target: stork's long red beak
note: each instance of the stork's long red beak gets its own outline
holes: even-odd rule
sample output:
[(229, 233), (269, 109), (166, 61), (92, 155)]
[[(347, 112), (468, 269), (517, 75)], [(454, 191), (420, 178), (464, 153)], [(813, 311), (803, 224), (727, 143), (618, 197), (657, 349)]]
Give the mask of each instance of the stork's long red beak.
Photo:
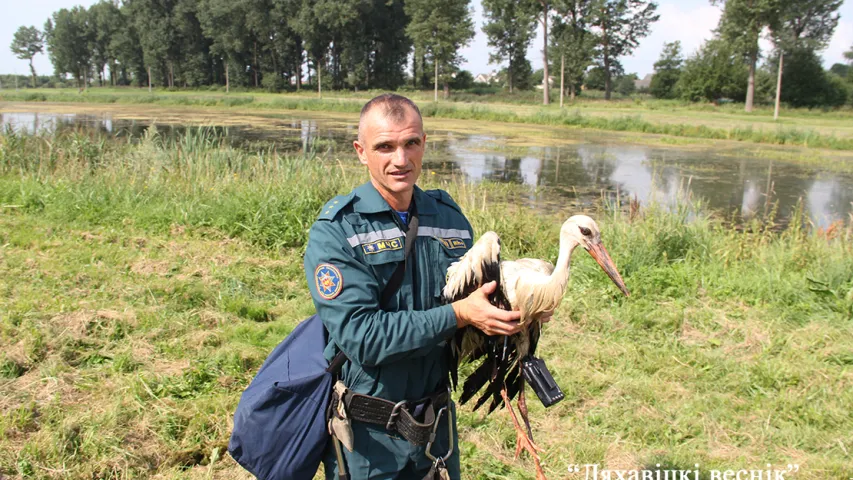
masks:
[(630, 295), (620, 274), (617, 270), (613, 261), (603, 244), (600, 243), (592, 246), (589, 250), (590, 255), (594, 258), (604, 271), (616, 285), (626, 296), (630, 296)]

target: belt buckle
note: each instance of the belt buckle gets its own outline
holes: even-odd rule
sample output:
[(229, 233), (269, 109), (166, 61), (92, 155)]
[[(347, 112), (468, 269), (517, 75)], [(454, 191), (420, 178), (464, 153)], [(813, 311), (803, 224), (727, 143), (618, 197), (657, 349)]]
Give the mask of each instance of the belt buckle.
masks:
[(386, 424), (386, 429), (390, 431), (395, 427), (395, 424), (399, 415), (400, 409), (404, 407), (407, 403), (406, 399), (396, 403), (392, 409), (392, 411)]

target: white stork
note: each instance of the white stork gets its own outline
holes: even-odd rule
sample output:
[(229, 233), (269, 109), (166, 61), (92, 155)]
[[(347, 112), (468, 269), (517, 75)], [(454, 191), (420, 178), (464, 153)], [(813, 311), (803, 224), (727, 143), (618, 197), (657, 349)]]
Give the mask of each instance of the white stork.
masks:
[[(541, 330), (541, 317), (554, 311), (559, 305), (566, 290), (569, 277), (571, 257), (578, 245), (589, 252), (620, 290), (627, 296), (629, 292), (601, 240), (599, 230), (595, 222), (587, 216), (577, 215), (568, 219), (561, 227), (559, 255), (555, 266), (543, 260), (525, 258), (514, 261), (500, 261), (500, 239), (495, 232), (486, 232), (461, 259), (448, 268), (446, 285), (443, 291), (443, 301), (448, 303), (464, 298), (485, 283), (495, 280), (498, 284), (490, 299), (493, 305), (509, 310), (521, 311), (521, 332), (511, 336), (488, 336), (480, 330), (471, 326), (458, 330), (452, 346), (454, 364), (451, 373), (454, 384), (458, 383), (456, 368), (460, 360), (473, 361), (485, 357), (482, 363), (465, 381), (459, 403), (465, 404), (488, 383), (488, 387), (475, 406), (475, 411), (491, 397), (489, 413), (503, 403), (510, 412), (517, 434), (516, 458), (522, 449), (528, 451), (534, 459), (538, 480), (545, 480), (537, 452), (539, 448), (533, 442), (524, 393), (524, 378), (520, 373), (520, 360), (535, 353)], [(519, 393), (517, 404), (526, 427), (524, 432), (509, 401)]]

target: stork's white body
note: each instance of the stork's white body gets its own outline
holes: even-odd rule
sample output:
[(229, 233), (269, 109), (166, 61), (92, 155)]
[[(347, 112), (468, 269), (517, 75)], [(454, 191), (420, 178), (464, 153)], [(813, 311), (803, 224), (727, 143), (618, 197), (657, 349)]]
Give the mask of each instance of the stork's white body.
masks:
[[(495, 232), (486, 232), (461, 259), (448, 268), (446, 285), (443, 291), (444, 300), (450, 302), (462, 300), (475, 289), (492, 280), (500, 280), (499, 287), (503, 296), (490, 297), (490, 301), (502, 308), (508, 307), (520, 312), (521, 332), (503, 339), (503, 354), (496, 353), (496, 343), (494, 338), (469, 325), (459, 332), (452, 344), (457, 361), (486, 357), (484, 361), (466, 381), (460, 400), (463, 404), (488, 383), (486, 394), (481, 397), (477, 406), (490, 395), (497, 395), (496, 385), (500, 387), (500, 394), (511, 416), (518, 435), (516, 455), (523, 449), (529, 452), (536, 462), (537, 480), (545, 479), (532, 437), (524, 395), (524, 378), (518, 375), (519, 361), (534, 353), (539, 336), (542, 315), (553, 313), (560, 304), (566, 290), (569, 278), (571, 257), (576, 247), (581, 246), (591, 254), (620, 289), (628, 296), (628, 291), (601, 241), (598, 227), (591, 218), (579, 214), (568, 219), (561, 227), (559, 255), (555, 266), (543, 260), (525, 258), (513, 261), (500, 261), (500, 240)], [(526, 433), (519, 424), (510, 403), (512, 394), (508, 393), (507, 382), (517, 385), (519, 410), (527, 428)], [(514, 348), (507, 354), (507, 342)]]

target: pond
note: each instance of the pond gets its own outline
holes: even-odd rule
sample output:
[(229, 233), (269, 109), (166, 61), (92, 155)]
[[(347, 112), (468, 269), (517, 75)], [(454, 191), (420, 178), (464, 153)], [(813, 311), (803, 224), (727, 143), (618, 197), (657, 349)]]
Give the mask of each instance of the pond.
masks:
[[(517, 128), (506, 123), (491, 129), (486, 122), (449, 122), (429, 118), (425, 121), (428, 138), (424, 169), (472, 182), (489, 181), (515, 183), (537, 188), (524, 201), (544, 210), (582, 210), (605, 198), (626, 202), (635, 197), (643, 204), (653, 200), (674, 206), (687, 197), (699, 200), (708, 208), (728, 218), (747, 220), (776, 210), (778, 222), (784, 223), (801, 200), (806, 213), (816, 226), (825, 227), (838, 220), (849, 221), (853, 206), (853, 175), (780, 160), (779, 149), (767, 148), (769, 159), (747, 152), (741, 144), (672, 146), (653, 146), (631, 142), (620, 135), (536, 126), (536, 130), (549, 130), (546, 135), (533, 135), (530, 126)], [(288, 114), (233, 114), (226, 111), (207, 112), (207, 117), (193, 116), (192, 122), (169, 111), (152, 112), (129, 115), (108, 111), (95, 113), (21, 112), (0, 112), (0, 127), (29, 132), (47, 132), (67, 128), (93, 129), (115, 136), (140, 137), (154, 122), (162, 135), (180, 135), (193, 125), (210, 125), (231, 144), (243, 148), (264, 148), (274, 145), (278, 151), (311, 151), (343, 160), (356, 161), (351, 144), (357, 133), (355, 117), (304, 112)]]

